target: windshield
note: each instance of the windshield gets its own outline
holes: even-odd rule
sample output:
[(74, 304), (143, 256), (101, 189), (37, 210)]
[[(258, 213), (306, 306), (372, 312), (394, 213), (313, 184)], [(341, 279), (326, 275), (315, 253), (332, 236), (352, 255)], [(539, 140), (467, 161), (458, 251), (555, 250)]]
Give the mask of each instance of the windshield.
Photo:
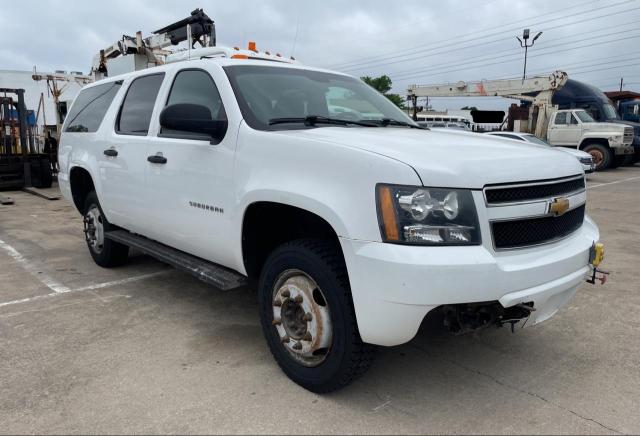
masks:
[[(363, 82), (353, 78), (336, 74), (291, 68), (248, 65), (237, 65), (224, 67), (238, 101), (245, 120), (253, 128), (262, 130), (293, 129), (327, 126), (333, 126), (337, 124), (316, 124), (289, 122), (282, 122), (285, 118), (300, 119), (315, 116), (350, 121), (374, 121), (389, 120), (416, 125), (411, 119), (385, 97)], [(281, 121), (274, 125), (273, 120)]]
[(536, 144), (548, 146), (553, 147), (553, 145), (533, 135), (522, 135), (525, 139), (528, 142)]
[(603, 106), (604, 116), (605, 114), (605, 119), (610, 120), (615, 119), (619, 119), (619, 117), (613, 105), (609, 104), (604, 104)]
[(581, 110), (579, 111), (575, 111), (576, 116), (583, 122), (587, 123), (594, 122), (596, 121), (585, 111)]

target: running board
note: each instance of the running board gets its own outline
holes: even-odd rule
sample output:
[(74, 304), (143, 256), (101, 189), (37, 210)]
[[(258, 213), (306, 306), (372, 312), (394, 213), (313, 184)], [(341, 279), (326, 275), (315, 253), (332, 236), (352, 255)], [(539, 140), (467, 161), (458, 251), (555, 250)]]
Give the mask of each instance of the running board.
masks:
[(105, 233), (105, 237), (111, 240), (128, 246), (136, 249), (176, 268), (189, 273), (204, 282), (214, 286), (221, 290), (226, 291), (244, 286), (247, 282), (247, 278), (240, 274), (227, 268), (186, 253), (142, 236), (136, 235), (124, 230), (116, 230)]

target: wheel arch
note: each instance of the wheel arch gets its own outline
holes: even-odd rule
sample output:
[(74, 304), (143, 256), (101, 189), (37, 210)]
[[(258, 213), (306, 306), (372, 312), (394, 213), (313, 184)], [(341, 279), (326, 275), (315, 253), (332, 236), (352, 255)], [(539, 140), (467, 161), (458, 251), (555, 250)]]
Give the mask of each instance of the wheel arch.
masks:
[(248, 276), (254, 278), (258, 277), (270, 252), (278, 246), (284, 243), (303, 238), (315, 238), (335, 243), (338, 249), (342, 253), (338, 238), (342, 233), (331, 220), (313, 208), (302, 207), (290, 203), (264, 200), (258, 200), (250, 203), (244, 209), (241, 228), (241, 248), (242, 262)]
[(96, 190), (95, 184), (89, 171), (83, 167), (79, 166), (73, 166), (69, 172), (69, 183), (73, 201), (74, 204), (79, 213), (83, 213), (85, 199), (90, 192)]
[(609, 144), (609, 142), (606, 138), (598, 137), (587, 137), (582, 140), (579, 145), (578, 149), (582, 150), (587, 146), (591, 144), (599, 144), (604, 146), (608, 148), (611, 148)]

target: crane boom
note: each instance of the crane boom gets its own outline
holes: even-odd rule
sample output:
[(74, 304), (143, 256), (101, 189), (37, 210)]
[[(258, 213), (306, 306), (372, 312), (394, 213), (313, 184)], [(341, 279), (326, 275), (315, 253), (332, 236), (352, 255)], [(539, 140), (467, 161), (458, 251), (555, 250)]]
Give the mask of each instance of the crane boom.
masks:
[(567, 73), (560, 71), (556, 71), (547, 76), (536, 76), (525, 79), (509, 79), (485, 80), (470, 82), (460, 81), (456, 83), (450, 83), (438, 85), (411, 85), (408, 90), (409, 96), (424, 97), (458, 97), (481, 96), (497, 96), (517, 98), (524, 94), (547, 91), (552, 91), (558, 89), (564, 85), (568, 79)]
[(129, 55), (138, 56), (140, 64), (145, 66), (152, 65), (159, 65), (164, 63), (164, 57), (172, 53), (164, 48), (189, 40), (188, 43), (191, 48), (198, 42), (202, 47), (212, 47), (216, 45), (215, 23), (202, 9), (196, 9), (186, 18), (155, 31), (147, 38), (142, 38), (142, 33), (138, 31), (135, 36), (123, 35), (121, 39), (99, 51), (93, 58), (91, 74), (97, 80), (109, 75), (109, 63), (119, 57)]
[(542, 138), (546, 136), (547, 127), (550, 116), (557, 108), (551, 104), (554, 92), (566, 84), (569, 75), (563, 71), (556, 71), (546, 76), (535, 76), (524, 79), (505, 79), (450, 83), (437, 85), (411, 85), (408, 89), (408, 98), (414, 100), (418, 97), (473, 97), (496, 96), (527, 101), (531, 102), (529, 114), (529, 130), (537, 136)]

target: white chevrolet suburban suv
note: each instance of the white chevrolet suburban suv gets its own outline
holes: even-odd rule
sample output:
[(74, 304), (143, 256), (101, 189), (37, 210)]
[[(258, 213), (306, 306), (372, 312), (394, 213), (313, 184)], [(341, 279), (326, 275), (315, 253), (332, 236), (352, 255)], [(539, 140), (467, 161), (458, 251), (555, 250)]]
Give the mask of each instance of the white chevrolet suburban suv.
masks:
[(440, 311), (450, 331), (461, 333), (493, 325), (530, 326), (548, 319), (571, 298), (588, 275), (595, 273), (600, 250), (592, 248), (599, 237), (598, 227), (585, 215), (586, 187), (582, 168), (574, 157), (489, 136), (463, 132), (431, 131), (420, 127), (383, 96), (353, 76), (293, 64), (232, 55), (169, 64), (103, 80), (85, 87), (75, 100), (64, 123), (59, 152), (61, 190), (84, 217), (84, 230), (90, 254), (99, 266), (111, 267), (125, 263), (130, 247), (146, 252), (224, 290), (257, 283), (262, 329), (275, 360), (292, 380), (313, 392), (328, 392), (345, 386), (369, 367), (375, 345), (393, 346), (412, 340), (428, 312)]

